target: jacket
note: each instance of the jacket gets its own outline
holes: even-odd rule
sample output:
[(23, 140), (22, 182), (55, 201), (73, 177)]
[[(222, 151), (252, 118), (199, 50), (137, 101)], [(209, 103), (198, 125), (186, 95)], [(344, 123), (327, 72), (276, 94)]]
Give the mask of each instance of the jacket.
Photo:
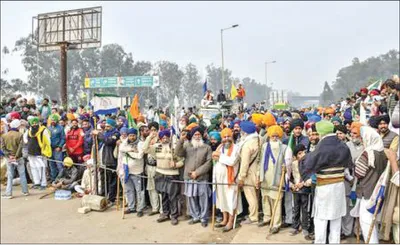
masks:
[(57, 124), (56, 126), (51, 126), (48, 128), (51, 133), (51, 146), (53, 149), (58, 147), (62, 148), (64, 146), (66, 137), (65, 135), (64, 128), (61, 126)]
[(210, 146), (204, 143), (203, 146), (196, 148), (193, 147), (191, 143), (184, 144), (180, 139), (176, 146), (176, 152), (177, 156), (185, 158), (184, 163), (184, 174), (183, 178), (186, 180), (191, 179), (189, 175), (190, 172), (194, 171), (198, 177), (195, 179), (198, 181), (208, 181), (210, 176), (209, 175), (210, 171), (212, 167), (212, 151)]
[[(240, 180), (244, 180), (248, 177), (253, 178), (260, 176), (259, 171), (259, 161), (260, 155), (259, 153), (262, 147), (261, 142), (261, 137), (257, 136), (259, 135), (255, 133), (253, 134), (247, 135), (244, 141), (240, 151), (240, 165), (238, 179)], [(252, 177), (247, 175), (252, 174)], [(256, 181), (254, 178), (254, 182)], [(251, 160), (256, 159), (253, 161)]]
[(91, 154), (92, 147), (93, 143), (93, 139), (91, 135), (92, 130), (91, 126), (90, 128), (82, 128), (84, 133), (84, 140), (83, 147), (84, 155)]
[(49, 158), (53, 155), (52, 154), (50, 131), (43, 125), (39, 127), (38, 132), (34, 135), (32, 135), (31, 129), (27, 130), (24, 135), (24, 143), (28, 144), (28, 153), (29, 151), (29, 145), (34, 139), (36, 142), (40, 149), (40, 154), (45, 157)]
[[(160, 174), (173, 176), (174, 175), (180, 175), (179, 169), (183, 167), (184, 163), (183, 158), (177, 157), (174, 153), (173, 157), (170, 149), (170, 145), (168, 144), (154, 143), (156, 144), (151, 145), (151, 137), (147, 137), (146, 141), (144, 143), (144, 152), (148, 154), (153, 158), (155, 158), (156, 162), (156, 172), (160, 173)], [(173, 160), (175, 164), (175, 167), (171, 167), (170, 164), (171, 160)]]
[(78, 169), (74, 166), (69, 167), (71, 168), (65, 168), (64, 171), (64, 177), (60, 180), (62, 180), (64, 185), (69, 185), (76, 181), (77, 181), (78, 177), (78, 173), (79, 173)]
[(23, 136), (20, 132), (12, 130), (5, 134), (1, 135), (2, 140), (1, 141), (1, 149), (6, 157), (8, 157), (11, 155), (15, 156), (17, 160), (18, 159), (22, 156), (22, 152), (23, 144), (22, 140)]
[[(66, 145), (68, 154), (73, 155), (79, 155), (83, 154), (83, 150), (84, 134), (83, 130), (81, 128), (75, 129), (73, 129), (71, 128), (66, 137)], [(69, 148), (73, 148), (76, 149), (72, 152), (70, 152)]]
[(109, 166), (116, 167), (117, 165), (117, 160), (115, 156), (114, 155), (114, 150), (116, 146), (116, 143), (121, 135), (119, 133), (115, 128), (110, 131), (107, 131), (101, 134), (99, 134), (99, 140), (103, 142), (102, 151), (102, 162), (105, 166)]
[(144, 155), (143, 148), (144, 142), (140, 141), (133, 143), (129, 143), (127, 139), (126, 141), (122, 142), (119, 150), (122, 155), (122, 163), (128, 165), (129, 170), (129, 174), (133, 174), (138, 175), (143, 173), (144, 169)]

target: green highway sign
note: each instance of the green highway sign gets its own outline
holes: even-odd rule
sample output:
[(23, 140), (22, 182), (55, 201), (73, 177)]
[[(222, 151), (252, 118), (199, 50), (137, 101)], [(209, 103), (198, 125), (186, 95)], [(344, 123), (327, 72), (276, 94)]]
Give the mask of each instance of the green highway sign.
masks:
[(127, 87), (154, 87), (159, 86), (159, 77), (157, 76), (129, 76), (125, 77), (107, 77), (89, 78), (85, 78), (84, 85), (85, 88), (104, 88)]

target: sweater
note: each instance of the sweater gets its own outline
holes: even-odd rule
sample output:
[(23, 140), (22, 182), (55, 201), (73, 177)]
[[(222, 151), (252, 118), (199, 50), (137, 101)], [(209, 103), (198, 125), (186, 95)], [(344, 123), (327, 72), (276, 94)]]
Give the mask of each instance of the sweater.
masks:
[[(146, 141), (144, 143), (144, 152), (152, 157), (156, 159), (156, 172), (165, 175), (175, 176), (180, 174), (179, 169), (183, 167), (184, 163), (183, 158), (178, 157), (174, 154), (172, 158), (172, 153), (169, 144), (164, 144), (158, 143), (151, 145), (151, 137), (147, 137)], [(175, 167), (171, 167), (170, 163), (171, 159), (175, 164)]]
[(47, 129), (49, 129), (51, 133), (51, 145), (53, 149), (58, 147), (62, 148), (64, 146), (66, 139), (65, 133), (63, 127), (57, 124), (56, 126), (51, 126)]

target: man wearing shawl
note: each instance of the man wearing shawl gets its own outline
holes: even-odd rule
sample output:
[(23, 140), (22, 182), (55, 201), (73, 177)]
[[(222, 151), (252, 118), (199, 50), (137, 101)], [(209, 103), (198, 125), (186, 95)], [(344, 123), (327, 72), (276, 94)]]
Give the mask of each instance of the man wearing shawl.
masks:
[(278, 202), (276, 212), (274, 215), (274, 224), (272, 224), (272, 233), (278, 233), (282, 220), (281, 210), (282, 212), (282, 197), (278, 200), (279, 191), (284, 191), (279, 189), (279, 186), (282, 173), (282, 165), (284, 162), (284, 156), (287, 146), (282, 144), (281, 140), (283, 136), (283, 131), (281, 127), (277, 125), (275, 125), (268, 128), (267, 134), (269, 141), (263, 144), (261, 151), (261, 156), (259, 164), (260, 167), (259, 172), (259, 181), (258, 185), (261, 186), (264, 220), (263, 224), (269, 223), (272, 217), (273, 208), (276, 202)]
[[(159, 195), (156, 189), (156, 185), (155, 180), (157, 162), (156, 158), (152, 155), (147, 153), (149, 148), (144, 147), (144, 151), (147, 156), (146, 167), (147, 183), (147, 187), (146, 187), (148, 191), (150, 202), (152, 208), (152, 212), (149, 213), (149, 216), (155, 215), (155, 214), (159, 213), (160, 209), (160, 200)], [(149, 131), (150, 129), (150, 135), (152, 132), (154, 136), (150, 141), (149, 145), (151, 146), (155, 145), (158, 141), (158, 137), (156, 137), (156, 133), (157, 135), (159, 131), (159, 125), (157, 122), (153, 121), (148, 126)], [(146, 142), (146, 140), (150, 138), (150, 136), (147, 137), (142, 139)]]
[[(359, 181), (356, 191), (357, 199), (356, 209), (359, 209), (360, 225), (364, 239), (367, 239), (371, 223), (372, 223), (373, 215), (367, 209), (368, 204), (373, 193), (375, 187), (381, 175), (384, 171), (387, 165), (387, 158), (384, 152), (384, 146), (381, 138), (374, 128), (366, 126), (362, 126), (360, 130), (363, 144), (365, 148), (364, 150), (356, 161), (355, 166), (355, 175)], [(378, 243), (378, 231), (375, 224), (370, 240), (370, 243)]]
[(256, 131), (256, 126), (254, 123), (247, 121), (243, 121), (240, 123), (242, 140), (240, 143), (240, 164), (238, 178), (238, 183), (241, 188), (242, 186), (247, 201), (249, 205), (249, 218), (240, 224), (250, 224), (254, 223), (258, 221), (258, 200), (256, 192), (256, 188), (243, 185), (255, 186), (259, 175), (259, 162), (261, 146), (261, 138)]
[(233, 143), (233, 133), (231, 129), (226, 128), (220, 132), (223, 139), (223, 142), (213, 154), (213, 160), (217, 162), (214, 167), (213, 178), (216, 183), (226, 183), (229, 185), (217, 185), (216, 190), (216, 207), (223, 212), (223, 221), (215, 226), (218, 227), (224, 227), (223, 232), (229, 231), (233, 228), (234, 216), (242, 212), (240, 196), (238, 199), (238, 188), (235, 184), (235, 177), (238, 171), (239, 164), (236, 160), (239, 151), (239, 147)]
[(62, 177), (63, 175), (64, 168), (63, 163), (63, 156), (62, 147), (63, 149), (65, 142), (66, 144), (66, 136), (63, 128), (58, 124), (59, 118), (60, 118), (58, 114), (51, 114), (49, 118), (51, 122), (51, 124), (48, 128), (51, 133), (51, 139), (52, 155), (51, 159), (56, 161), (58, 162), (51, 161), (49, 162), (51, 182), (55, 181), (57, 177), (58, 179)]
[[(327, 222), (330, 221), (329, 238), (329, 243), (340, 243), (341, 218), (346, 215), (346, 201), (344, 180), (345, 172), (345, 168), (351, 167), (351, 156), (350, 151), (347, 146), (340, 141), (333, 132), (334, 126), (331, 122), (323, 120), (315, 124), (321, 139), (315, 150), (307, 155), (305, 159), (303, 173), (310, 175), (316, 174), (317, 180), (313, 208), (313, 213), (315, 228), (315, 243), (326, 243)], [(305, 186), (310, 186), (312, 181), (307, 181)]]
[(29, 124), (31, 125), (30, 129), (25, 132), (24, 137), (24, 141), (28, 146), (28, 158), (33, 177), (34, 188), (39, 188), (39, 185), (41, 190), (45, 190), (47, 186), (46, 173), (46, 158), (50, 158), (52, 155), (51, 143), (50, 134), (49, 130), (44, 126), (39, 124), (39, 117), (33, 117), (29, 119)]
[[(350, 216), (351, 205), (351, 201), (350, 196), (352, 189), (356, 185), (357, 179), (354, 179), (354, 167), (350, 167), (345, 169), (345, 179), (346, 203), (346, 216), (342, 216), (342, 225), (341, 223), (342, 234), (345, 238), (351, 235), (353, 231), (354, 217)], [(364, 149), (361, 138), (360, 134), (360, 130), (361, 124), (354, 121), (350, 127), (351, 140), (346, 143), (350, 150), (353, 165), (358, 157), (359, 157)]]
[(211, 195), (211, 190), (209, 185), (201, 184), (196, 184), (199, 182), (205, 182), (209, 179), (209, 175), (212, 165), (211, 161), (212, 153), (211, 147), (205, 144), (202, 137), (204, 133), (200, 127), (196, 127), (192, 129), (190, 134), (191, 138), (190, 143), (184, 144), (186, 136), (186, 132), (182, 132), (181, 137), (176, 146), (176, 152), (177, 156), (185, 158), (184, 176), (183, 177), (186, 182), (185, 187), (185, 196), (188, 197), (190, 213), (193, 219), (188, 224), (193, 224), (201, 222), (203, 227), (207, 227), (208, 223), (209, 200), (208, 199)]

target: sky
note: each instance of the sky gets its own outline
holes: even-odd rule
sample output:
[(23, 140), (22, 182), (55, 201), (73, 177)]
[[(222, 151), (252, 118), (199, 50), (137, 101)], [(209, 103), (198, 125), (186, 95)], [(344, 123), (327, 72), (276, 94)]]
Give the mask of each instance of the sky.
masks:
[[(391, 49), (399, 49), (399, 2), (366, 1), (320, 2), (227, 2), (158, 2), (154, 1), (140, 2), (103, 2), (99, 1), (83, 2), (79, 1), (47, 2), (7, 2), (1, 1), (1, 47), (6, 46), (12, 49), (16, 40), (32, 32), (32, 17), (42, 13), (99, 6), (103, 7), (103, 17), (102, 44), (118, 43), (128, 52), (132, 53), (135, 61), (144, 60), (154, 62), (161, 60), (173, 61), (182, 67), (189, 63), (196, 64), (201, 75), (205, 75), (205, 67), (209, 64), (221, 65), (221, 49), (220, 30), (236, 24), (240, 27), (224, 31), (224, 56), (225, 68), (232, 70), (234, 77), (250, 77), (261, 83), (266, 82), (265, 61), (277, 61), (267, 66), (267, 77), (269, 85), (273, 84), (274, 89), (290, 90), (305, 95), (320, 95), (325, 81), (332, 82), (340, 69), (351, 64), (352, 58), (357, 57), (361, 60), (385, 53)], [(10, 57), (2, 57), (1, 69), (8, 68), (10, 73), (6, 78), (26, 78), (27, 75), (21, 63), (21, 58), (17, 53)]]

